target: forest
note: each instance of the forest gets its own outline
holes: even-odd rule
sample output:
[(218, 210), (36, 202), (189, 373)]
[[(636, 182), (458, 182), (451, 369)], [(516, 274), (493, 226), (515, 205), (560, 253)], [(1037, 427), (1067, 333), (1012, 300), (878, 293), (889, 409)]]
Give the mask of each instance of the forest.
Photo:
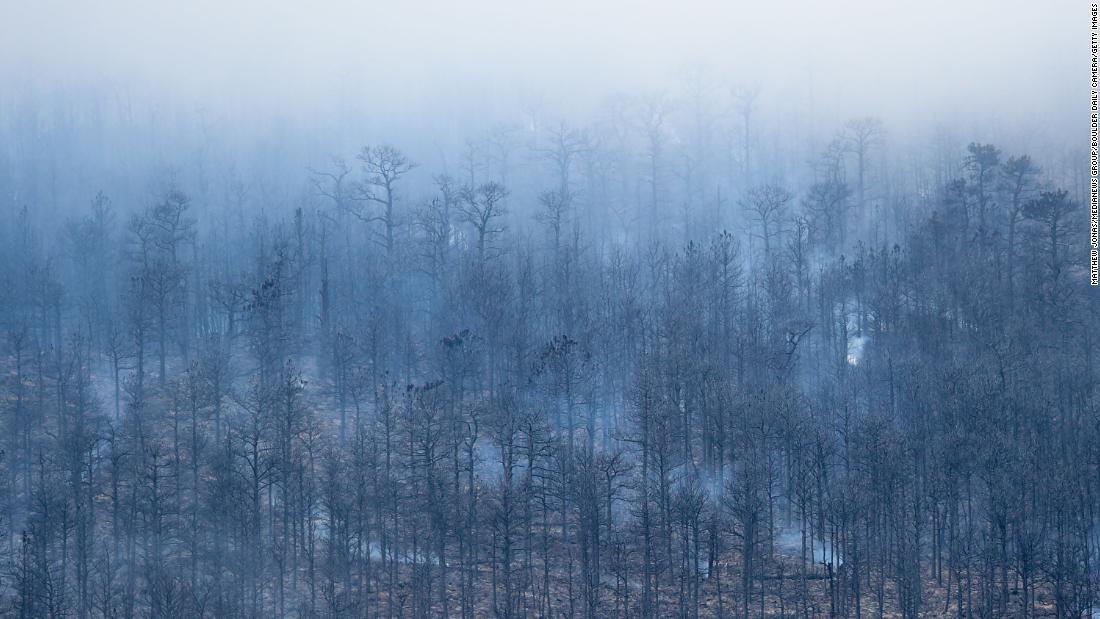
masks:
[[(1087, 616), (1093, 611), (1099, 557), (1100, 413), (1097, 397), (1097, 295), (1087, 288), (1082, 196), (1068, 173), (985, 143), (959, 147), (958, 158), (887, 172), (884, 123), (868, 117), (847, 121), (816, 155), (801, 185), (770, 182), (749, 141), (708, 167), (672, 149), (660, 106), (640, 98), (630, 110), (651, 124), (623, 138), (558, 123), (539, 133), (509, 129), (469, 143), (456, 174), (422, 173), (414, 187), (415, 159), (393, 145), (372, 145), (292, 177), (299, 190), (285, 207), (256, 209), (263, 194), (230, 175), (203, 199), (176, 175), (157, 179), (140, 202), (122, 205), (100, 192), (53, 225), (19, 202), (2, 224), (3, 409), (2, 512), (4, 613), (16, 617), (910, 617)], [(538, 192), (524, 205), (509, 188), (508, 154)], [(705, 131), (675, 149), (719, 154)]]
[(9, 90), (0, 101), (0, 616), (22, 619), (246, 618), (749, 619), (1094, 619), (1100, 610), (1100, 294), (1089, 283), (1089, 169), (1084, 150), (1050, 128), (1039, 113), (1015, 124), (919, 123), (822, 107), (812, 121), (776, 90), (693, 66), (679, 72), (672, 88), (612, 95), (589, 107), (539, 99), (428, 119), (410, 104), (403, 125), (339, 124), (356, 110), (312, 123), (231, 113), (109, 85)]

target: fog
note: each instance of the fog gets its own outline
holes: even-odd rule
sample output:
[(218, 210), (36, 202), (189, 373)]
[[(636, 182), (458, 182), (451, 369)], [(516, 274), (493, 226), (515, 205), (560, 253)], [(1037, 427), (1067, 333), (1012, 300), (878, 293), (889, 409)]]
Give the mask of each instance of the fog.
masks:
[[(623, 100), (664, 97), (677, 125), (669, 137), (686, 141), (686, 120), (700, 109), (732, 130), (738, 111), (734, 92), (754, 92), (754, 130), (765, 148), (804, 150), (810, 159), (850, 117), (880, 117), (894, 143), (918, 149), (960, 149), (971, 140), (991, 140), (1047, 157), (1068, 157), (1085, 145), (1079, 130), (1087, 111), (1087, 75), (1080, 70), (1086, 22), (1072, 2), (807, 2), (763, 3), (689, 1), (684, 3), (476, 1), (391, 3), (359, 2), (69, 2), (48, 0), (44, 2), (8, 2), (0, 26), (0, 132), (7, 146), (28, 154), (50, 142), (33, 160), (74, 167), (65, 187), (53, 187), (49, 209), (99, 190), (137, 200), (148, 187), (115, 174), (121, 166), (155, 166), (158, 175), (194, 173), (195, 157), (224, 158), (217, 166), (256, 167), (262, 158), (275, 157), (265, 171), (240, 169), (247, 185), (264, 176), (287, 179), (289, 172), (325, 166), (332, 155), (350, 156), (366, 143), (398, 143), (425, 170), (456, 172), (469, 141), (485, 140), (501, 129), (606, 124)], [(48, 135), (27, 134), (25, 128), (53, 126)]]
[(1100, 578), (1100, 349), (1100, 297), (1089, 283), (1089, 7), (1076, 2), (627, 2), (623, 0), (416, 2), (0, 1), (0, 616), (24, 619), (418, 619), (897, 618), (1083, 617), (1097, 607)]
[(264, 123), (279, 120), (302, 132), (320, 131), (326, 142), (354, 133), (356, 140), (403, 139), (446, 140), (456, 128), (506, 122), (536, 105), (554, 117), (590, 118), (603, 100), (618, 93), (677, 92), (691, 71), (706, 70), (709, 88), (722, 90), (738, 84), (758, 88), (772, 115), (796, 115), (812, 132), (829, 133), (840, 118), (879, 115), (894, 130), (935, 127), (1009, 131), (1025, 139), (1069, 139), (1079, 128), (1088, 80), (1081, 71), (1086, 12), (1074, 2), (856, 2), (626, 2), (476, 0), (472, 2), (169, 2), (45, 2), (8, 2), (0, 26), (0, 67), (7, 105), (27, 97), (60, 96), (76, 107), (89, 92), (142, 105), (155, 103), (193, 113), (198, 109), (231, 122)]

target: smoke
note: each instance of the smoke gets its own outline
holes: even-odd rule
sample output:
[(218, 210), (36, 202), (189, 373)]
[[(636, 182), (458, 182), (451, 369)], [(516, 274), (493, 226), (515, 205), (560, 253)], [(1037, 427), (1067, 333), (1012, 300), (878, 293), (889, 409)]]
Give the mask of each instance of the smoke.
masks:
[(722, 91), (737, 83), (759, 88), (771, 107), (810, 115), (811, 119), (879, 114), (896, 126), (915, 121), (930, 125), (951, 117), (963, 123), (1015, 123), (1042, 118), (1035, 135), (1054, 126), (1075, 127), (1074, 110), (1084, 112), (1085, 77), (1078, 41), (1085, 40), (1085, 7), (1064, 0), (1048, 3), (1009, 1), (894, 3), (727, 2), (692, 0), (677, 4), (571, 0), (550, 3), (495, 0), (453, 3), (436, 0), (389, 4), (332, 0), (313, 3), (196, 0), (182, 3), (147, 3), (131, 0), (80, 3), (48, 1), (10, 4), (0, 25), (0, 75), (9, 93), (28, 90), (43, 93), (101, 87), (124, 97), (144, 93), (158, 101), (175, 101), (187, 109), (220, 110), (238, 117), (269, 116), (304, 122), (352, 123), (374, 130), (422, 128), (430, 116), (434, 131), (449, 132), (473, 116), (500, 118), (514, 112), (541, 108), (586, 113), (612, 92), (681, 91), (702, 71), (711, 89)]
[(847, 361), (849, 365), (856, 366), (860, 365), (863, 359), (866, 346), (870, 338), (866, 336), (857, 336), (849, 337), (848, 344)]
[[(828, 542), (807, 538), (806, 546), (811, 562), (817, 565), (832, 563), (835, 568), (843, 564), (843, 559), (832, 547)], [(791, 529), (783, 530), (776, 535), (776, 547), (783, 554), (793, 557), (802, 557), (802, 533), (797, 524)]]

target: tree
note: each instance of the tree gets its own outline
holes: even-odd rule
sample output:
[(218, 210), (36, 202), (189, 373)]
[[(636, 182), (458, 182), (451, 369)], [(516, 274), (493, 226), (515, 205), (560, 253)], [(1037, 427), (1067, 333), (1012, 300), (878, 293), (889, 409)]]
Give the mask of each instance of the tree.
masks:
[(1024, 217), (1038, 226), (1037, 234), (1044, 241), (1046, 257), (1044, 264), (1046, 275), (1043, 287), (1048, 301), (1055, 304), (1064, 303), (1064, 296), (1069, 292), (1065, 287), (1064, 271), (1065, 267), (1065, 259), (1060, 250), (1067, 243), (1066, 218), (1077, 209), (1078, 205), (1070, 199), (1067, 190), (1042, 191), (1038, 197), (1026, 203), (1023, 210)]
[(398, 181), (417, 166), (400, 151), (388, 144), (374, 147), (364, 147), (357, 157), (360, 162), (364, 177), (358, 186), (355, 205), (369, 204), (381, 209), (380, 213), (374, 208), (369, 210), (353, 207), (353, 214), (364, 222), (381, 224), (383, 228), (380, 241), (385, 251), (388, 269), (392, 270), (395, 266), (396, 232), (401, 223), (400, 214), (396, 210)]
[(1009, 196), (1008, 211), (1007, 255), (1006, 259), (1007, 277), (1010, 304), (1015, 302), (1015, 283), (1017, 267), (1017, 237), (1018, 225), (1023, 217), (1024, 209), (1030, 200), (1036, 188), (1035, 177), (1039, 174), (1039, 169), (1026, 154), (1019, 157), (1010, 157), (1004, 164), (1002, 177), (1005, 189)]
[(748, 190), (745, 196), (741, 201), (741, 207), (759, 228), (757, 235), (763, 240), (765, 261), (770, 260), (772, 256), (771, 249), (774, 239), (782, 233), (781, 225), (787, 205), (794, 197), (785, 189), (776, 185), (762, 185)]
[(884, 129), (881, 120), (871, 117), (865, 117), (849, 120), (845, 125), (842, 132), (842, 139), (846, 152), (855, 157), (856, 175), (856, 195), (858, 212), (862, 215), (866, 213), (867, 187), (871, 150), (880, 144), (884, 136)]
[(499, 221), (508, 212), (503, 203), (508, 195), (508, 189), (495, 182), (488, 182), (474, 187), (464, 187), (461, 192), (462, 199), (459, 206), (459, 212), (462, 220), (473, 228), (476, 239), (475, 244), (478, 269), (483, 269), (487, 259), (493, 256), (495, 252), (493, 242), (505, 229)]
[(985, 235), (989, 233), (987, 227), (987, 213), (991, 190), (997, 171), (1000, 167), (1000, 150), (991, 145), (987, 144), (970, 143), (967, 148), (969, 154), (964, 163), (971, 176), (971, 183), (977, 200), (979, 229), (981, 234)]
[[(131, 220), (130, 227), (137, 246), (137, 303), (142, 307), (150, 303), (157, 334), (159, 370), (159, 385), (163, 389), (167, 382), (167, 341), (169, 330), (176, 320), (186, 320), (186, 286), (187, 268), (179, 255), (183, 243), (194, 239), (194, 221), (186, 216), (190, 206), (190, 198), (180, 190), (173, 188), (166, 191), (162, 199)], [(179, 330), (185, 353), (189, 348), (189, 326), (184, 322)], [(144, 321), (145, 311), (140, 309), (138, 320)]]
[(804, 208), (809, 214), (813, 223), (811, 236), (822, 246), (844, 248), (846, 240), (847, 220), (849, 207), (848, 200), (851, 195), (851, 190), (844, 182), (834, 179), (828, 179), (811, 185), (804, 200)]

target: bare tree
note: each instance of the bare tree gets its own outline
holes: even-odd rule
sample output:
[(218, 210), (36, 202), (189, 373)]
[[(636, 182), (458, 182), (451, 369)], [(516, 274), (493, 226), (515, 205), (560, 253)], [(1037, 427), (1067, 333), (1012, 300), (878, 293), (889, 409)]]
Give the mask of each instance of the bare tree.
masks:
[(792, 194), (785, 189), (776, 185), (762, 185), (748, 190), (740, 202), (742, 208), (758, 227), (757, 237), (762, 239), (764, 244), (764, 255), (766, 260), (772, 257), (771, 249), (774, 239), (782, 233), (782, 224), (787, 206), (793, 198)]
[(474, 232), (478, 268), (483, 267), (487, 259), (493, 256), (496, 250), (493, 243), (505, 229), (499, 220), (508, 213), (503, 203), (509, 192), (506, 188), (496, 182), (489, 182), (473, 187), (464, 187), (461, 191), (461, 201), (458, 208), (462, 220), (473, 228)]
[[(396, 240), (396, 232), (401, 222), (401, 214), (396, 211), (397, 196), (397, 182), (417, 166), (400, 151), (388, 144), (374, 147), (364, 147), (357, 157), (360, 162), (364, 177), (357, 187), (358, 193), (352, 213), (366, 223), (381, 223), (383, 230), (380, 241), (385, 250), (389, 269), (394, 267)], [(373, 208), (366, 207), (373, 204)]]

